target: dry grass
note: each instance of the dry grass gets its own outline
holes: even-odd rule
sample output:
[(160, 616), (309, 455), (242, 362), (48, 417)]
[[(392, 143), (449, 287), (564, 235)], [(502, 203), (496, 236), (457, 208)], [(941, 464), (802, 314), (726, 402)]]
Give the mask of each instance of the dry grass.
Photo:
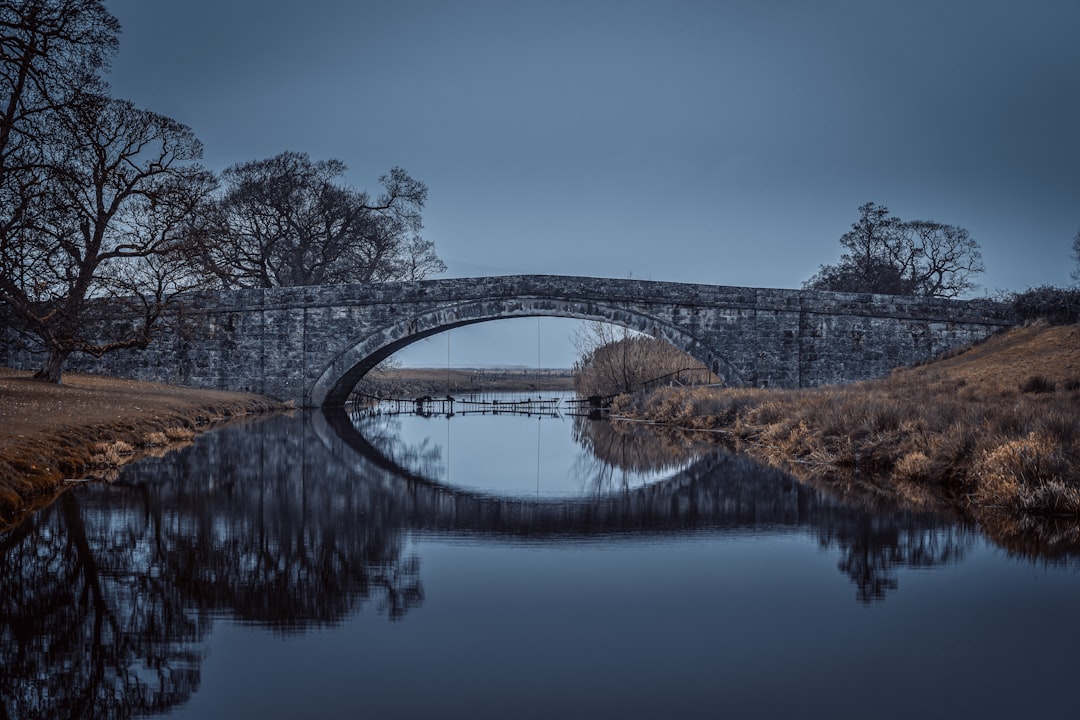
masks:
[(621, 397), (613, 410), (622, 415), (725, 433), (771, 461), (797, 466), (799, 473), (858, 478), (896, 496), (936, 501), (980, 517), (990, 513), (1080, 516), (1080, 326), (1051, 327), (1040, 325), (1013, 329), (950, 357), (917, 367), (901, 369), (881, 380), (810, 390), (763, 390), (665, 389), (644, 397)]
[(115, 475), (116, 468), (137, 458), (188, 442), (199, 432), (225, 420), (284, 410), (286, 406), (264, 397), (247, 394), (193, 389), (89, 375), (66, 374), (64, 384), (59, 386), (33, 381), (28, 373), (0, 367), (0, 528), (18, 516), (51, 500), (67, 480)]

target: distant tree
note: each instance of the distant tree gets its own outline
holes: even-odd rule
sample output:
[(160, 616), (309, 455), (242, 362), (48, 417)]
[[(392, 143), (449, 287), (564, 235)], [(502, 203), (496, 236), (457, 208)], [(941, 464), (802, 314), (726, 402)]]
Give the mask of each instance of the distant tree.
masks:
[(312, 161), (306, 153), (285, 152), (271, 158), (237, 164), (223, 171), (224, 191), (205, 230), (200, 258), (203, 270), (226, 288), (291, 286), (394, 280), (415, 280), (446, 269), (434, 252), (433, 244), (420, 238), (421, 212), (428, 188), (399, 167), (379, 179), (384, 191), (374, 201), (366, 194), (341, 183), (346, 167), (340, 160)]
[(0, 252), (0, 295), (15, 312), (23, 330), (38, 340), (48, 356), (36, 377), (58, 384), (68, 355), (79, 351), (98, 356), (122, 348), (146, 348), (159, 324), (165, 307), (197, 281), (188, 266), (189, 243), (188, 222), (215, 186), (213, 176), (192, 162), (201, 156), (201, 146), (188, 127), (164, 116), (137, 108), (129, 102), (96, 95), (84, 97), (51, 115), (50, 136), (43, 146), (44, 169), (39, 178), (45, 191), (30, 204), (18, 231), (9, 234)]
[(803, 284), (805, 289), (919, 295), (937, 297), (957, 297), (975, 288), (973, 277), (984, 270), (978, 244), (964, 228), (925, 220), (903, 221), (891, 215), (886, 207), (870, 202), (859, 207), (860, 217), (848, 232), (841, 236), (840, 243), (847, 250), (836, 265), (823, 265), (816, 274)]
[(1069, 324), (1080, 322), (1080, 288), (1072, 289), (1046, 285), (1029, 288), (1022, 292), (1012, 293), (1010, 297), (1017, 319), (1024, 322), (1044, 320), (1052, 324)]
[(1072, 246), (1072, 250), (1075, 266), (1071, 273), (1071, 277), (1078, 284), (1080, 284), (1080, 232), (1079, 230), (1073, 240)]
[(850, 292), (904, 295), (914, 294), (912, 283), (903, 277), (899, 268), (891, 262), (880, 257), (854, 257), (834, 265), (823, 265), (816, 274), (804, 283), (804, 288), (828, 290), (839, 292)]

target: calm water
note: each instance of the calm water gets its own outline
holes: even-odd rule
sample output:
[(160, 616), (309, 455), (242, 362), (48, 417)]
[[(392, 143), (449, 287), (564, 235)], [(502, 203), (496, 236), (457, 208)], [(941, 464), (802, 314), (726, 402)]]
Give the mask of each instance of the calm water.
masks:
[(932, 515), (848, 508), (774, 470), (638, 427), (552, 416), (330, 416), (314, 413), (225, 429), (202, 437), (186, 450), (128, 467), (111, 486), (80, 486), (0, 540), (0, 718), (125, 717), (156, 714), (175, 718), (414, 717), (823, 717), (1075, 717), (1075, 679), (1080, 671), (1080, 577), (1075, 560), (1033, 561), (1011, 557), (972, 530)]

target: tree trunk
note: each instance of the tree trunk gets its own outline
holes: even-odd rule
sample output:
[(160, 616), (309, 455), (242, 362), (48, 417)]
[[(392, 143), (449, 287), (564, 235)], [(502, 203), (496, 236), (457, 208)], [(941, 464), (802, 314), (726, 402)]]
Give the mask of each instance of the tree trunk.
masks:
[(33, 375), (34, 379), (56, 384), (60, 384), (63, 370), (63, 366), (70, 353), (70, 350), (65, 350), (51, 349), (43, 367)]

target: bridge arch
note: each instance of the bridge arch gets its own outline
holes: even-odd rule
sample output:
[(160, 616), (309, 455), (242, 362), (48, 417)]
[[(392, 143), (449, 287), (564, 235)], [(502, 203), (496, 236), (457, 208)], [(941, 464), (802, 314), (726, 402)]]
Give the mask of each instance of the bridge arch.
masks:
[(419, 313), (367, 332), (363, 339), (349, 346), (332, 360), (312, 386), (307, 405), (317, 407), (338, 407), (344, 404), (355, 385), (376, 365), (399, 350), (427, 337), (467, 325), (507, 319), (531, 317), (558, 317), (615, 324), (664, 340), (702, 362), (720, 376), (738, 383), (742, 382), (741, 375), (728, 360), (709, 347), (703, 339), (667, 320), (623, 304), (592, 300), (587, 301), (524, 297), (463, 302)]

